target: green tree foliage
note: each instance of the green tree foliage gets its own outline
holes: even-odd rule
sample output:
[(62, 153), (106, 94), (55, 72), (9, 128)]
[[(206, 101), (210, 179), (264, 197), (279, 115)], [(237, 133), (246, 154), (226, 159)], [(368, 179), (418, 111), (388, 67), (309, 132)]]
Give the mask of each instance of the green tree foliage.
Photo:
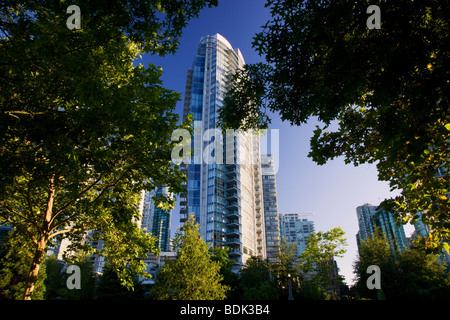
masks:
[(324, 289), (319, 286), (313, 281), (307, 280), (308, 279), (303, 279), (301, 283), (301, 289), (300, 293), (295, 296), (295, 300), (330, 300), (330, 296)]
[[(10, 231), (0, 249), (0, 299), (18, 300), (22, 300), (24, 296), (26, 279), (28, 275), (29, 269), (33, 256), (33, 254), (27, 245), (30, 241), (18, 232)], [(43, 300), (46, 292), (46, 288), (44, 282), (46, 279), (45, 266), (42, 270), (37, 279), (35, 289), (31, 297), (34, 300)]]
[(271, 18), (254, 38), (253, 46), (258, 53), (265, 58), (265, 62), (246, 66), (243, 70), (237, 73), (221, 113), (222, 127), (243, 128), (266, 127), (270, 121), (268, 112), (280, 113), (281, 119), (298, 126), (314, 117), (320, 122), (311, 140), (310, 156), (319, 166), (334, 158), (343, 156), (346, 162), (356, 165), (376, 162), (380, 180), (389, 182), (392, 189), (402, 191), (399, 196), (384, 201), (384, 206), (397, 214), (402, 222), (414, 222), (422, 211), (422, 220), (433, 230), (426, 242), (429, 249), (440, 249), (444, 240), (450, 240), (450, 111), (449, 52), (448, 40), (450, 31), (449, 1), (378, 1), (381, 12), (381, 29), (370, 29), (365, 25), (369, 16), (366, 11), (373, 1), (350, 1), (268, 0), (266, 5), (271, 11)]
[(280, 299), (288, 299), (288, 281), (291, 281), (291, 285), (292, 291), (294, 298), (299, 295), (301, 277), (300, 272), (300, 263), (299, 258), (297, 254), (297, 244), (290, 244), (286, 241), (285, 237), (282, 237), (282, 240), (278, 250), (276, 262), (271, 264), (271, 269), (276, 280), (278, 290), (278, 294)]
[(222, 248), (220, 247), (210, 248), (211, 256), (211, 260), (220, 264), (220, 273), (223, 278), (221, 283), (226, 286), (230, 288), (226, 293), (226, 298), (231, 299), (238, 298), (235, 291), (239, 283), (239, 278), (238, 274), (232, 271), (232, 267), (234, 266), (235, 262), (228, 257), (229, 247)]
[(44, 283), (46, 288), (45, 295), (45, 300), (55, 300), (60, 298), (60, 291), (65, 284), (64, 280), (61, 274), (62, 269), (62, 265), (57, 259), (56, 255), (52, 255), (47, 258), (45, 262), (46, 276)]
[(354, 264), (354, 272), (356, 276), (356, 280), (355, 289), (358, 296), (364, 298), (376, 300), (378, 298), (376, 289), (368, 290), (367, 283), (367, 279), (371, 274), (367, 272), (367, 268), (371, 265), (375, 265), (379, 267), (381, 271), (381, 289), (383, 293), (390, 292), (398, 288), (398, 270), (395, 265), (395, 258), (389, 244), (383, 236), (381, 232), (377, 229), (371, 238), (362, 241), (357, 259)]
[[(144, 295), (145, 291), (144, 287), (136, 274), (132, 274), (131, 278), (133, 282), (133, 290), (129, 290), (127, 286), (124, 286), (122, 282), (114, 268), (108, 265), (105, 265), (102, 270), (102, 274), (96, 282), (90, 282), (96, 284), (95, 293), (96, 299), (101, 300), (140, 300), (144, 299)], [(69, 295), (70, 298), (74, 299), (83, 298), (81, 297), (76, 297), (77, 293)], [(80, 285), (83, 286), (83, 283)]]
[(399, 287), (403, 289), (397, 293), (400, 299), (416, 300), (421, 299), (433, 300), (442, 299), (450, 299), (450, 279), (447, 268), (441, 256), (437, 254), (430, 254), (422, 247), (415, 247), (401, 254), (397, 263), (401, 277), (398, 278)]
[(223, 277), (220, 273), (221, 265), (218, 261), (213, 261), (207, 245), (200, 236), (199, 227), (192, 215), (183, 225), (183, 231), (179, 230), (176, 234), (173, 242), (177, 255), (177, 259), (173, 261), (169, 261), (160, 269), (156, 278), (156, 282), (151, 290), (152, 298), (160, 300), (220, 300), (224, 299), (229, 288), (222, 284)]
[(62, 263), (58, 261), (54, 255), (45, 260), (47, 277), (45, 278), (46, 300), (91, 300), (95, 299), (104, 300), (138, 300), (144, 298), (144, 288), (136, 275), (132, 275), (133, 287), (133, 291), (124, 286), (118, 277), (117, 272), (111, 267), (106, 264), (101, 275), (95, 275), (92, 263), (89, 257), (80, 255), (70, 262), (80, 267), (80, 289), (69, 289), (67, 286), (67, 281), (70, 275), (64, 272)]
[(246, 262), (245, 266), (241, 269), (241, 273), (239, 281), (238, 291), (241, 299), (246, 300), (274, 300), (278, 298), (278, 295), (276, 283), (268, 262), (256, 257), (250, 257)]
[(366, 285), (367, 279), (370, 275), (366, 272), (368, 265), (375, 265), (379, 266), (381, 274), (381, 288), (384, 297), (388, 300), (400, 299), (419, 300), (423, 299), (430, 300), (450, 298), (450, 278), (447, 267), (439, 254), (430, 253), (425, 250), (424, 241), (416, 241), (412, 247), (404, 252), (399, 253), (397, 259), (394, 258), (388, 244), (381, 235), (377, 235), (364, 241), (359, 249), (359, 256), (354, 265), (354, 270), (356, 278), (355, 290), (359, 298), (374, 299), (380, 298), (375, 289), (369, 290)]
[(285, 277), (289, 274), (297, 274), (299, 270), (299, 258), (297, 254), (297, 244), (291, 244), (286, 241), (285, 237), (282, 237), (281, 245), (280, 243), (279, 248), (277, 255), (277, 261), (276, 266), (277, 264), (280, 276)]
[[(160, 79), (163, 70), (151, 64), (147, 67), (132, 64), (141, 53), (163, 54), (174, 53), (183, 27), (207, 5), (217, 5), (217, 0), (119, 1), (88, 1), (80, 3), (81, 17), (81, 29), (69, 30), (66, 25), (68, 1), (17, 1), (7, 0), (0, 7), (0, 223), (7, 223), (32, 241), (29, 249), (34, 252), (27, 277), (25, 299), (30, 299), (36, 283), (46, 247), (50, 240), (63, 236), (67, 237), (77, 246), (86, 230), (97, 230), (105, 245), (101, 252), (116, 271), (123, 284), (133, 286), (126, 267), (143, 276), (144, 265), (140, 258), (155, 250), (154, 239), (144, 234), (132, 221), (137, 218), (137, 198), (140, 190), (150, 190), (163, 183), (175, 194), (181, 191), (184, 178), (178, 167), (171, 162), (171, 152), (174, 143), (169, 139), (174, 129), (187, 127), (188, 123), (177, 124), (179, 117), (174, 110), (180, 94), (164, 88)], [(173, 199), (163, 198), (157, 200), (164, 209), (174, 205)]]
[(345, 246), (348, 244), (346, 238), (344, 237), (345, 233), (340, 227), (337, 227), (325, 232), (320, 231), (316, 233), (311, 233), (306, 241), (307, 245), (300, 257), (301, 264), (301, 268), (304, 273), (309, 274), (310, 281), (324, 290), (334, 294), (342, 283), (344, 279), (339, 274), (335, 274), (335, 266), (333, 263), (333, 259), (337, 257), (342, 257), (346, 251)]
[[(80, 269), (80, 289), (67, 289), (67, 280), (71, 275), (63, 272), (63, 286), (60, 291), (61, 299), (70, 300), (89, 300), (94, 299), (96, 292), (96, 284), (98, 280), (93, 267), (90, 257), (81, 255), (73, 259), (68, 263), (78, 266)], [(135, 276), (131, 275), (131, 278), (133, 282), (133, 290), (129, 290), (135, 292), (140, 290), (136, 287), (140, 284), (138, 284)], [(117, 278), (117, 271), (114, 276)]]

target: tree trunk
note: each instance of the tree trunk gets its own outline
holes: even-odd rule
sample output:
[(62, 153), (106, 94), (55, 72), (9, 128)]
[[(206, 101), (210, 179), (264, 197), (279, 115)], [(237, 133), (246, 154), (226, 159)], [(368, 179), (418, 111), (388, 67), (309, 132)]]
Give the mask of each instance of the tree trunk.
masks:
[(36, 281), (38, 276), (40, 265), (43, 259), (45, 253), (45, 249), (47, 244), (47, 240), (42, 236), (38, 243), (33, 259), (27, 279), (24, 300), (30, 300), (33, 293)]
[(39, 238), (36, 249), (30, 269), (27, 279), (24, 300), (31, 300), (35, 285), (37, 280), (39, 269), (44, 257), (47, 244), (49, 238), (50, 222), (52, 214), (54, 197), (55, 196), (54, 173), (50, 179), (48, 198), (45, 214), (40, 232)]

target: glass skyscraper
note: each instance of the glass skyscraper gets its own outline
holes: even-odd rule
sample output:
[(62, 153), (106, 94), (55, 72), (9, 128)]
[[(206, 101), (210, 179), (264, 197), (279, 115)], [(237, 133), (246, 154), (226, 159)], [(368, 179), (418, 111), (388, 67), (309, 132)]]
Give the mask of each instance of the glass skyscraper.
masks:
[(369, 204), (365, 204), (361, 206), (358, 206), (356, 209), (358, 222), (359, 226), (359, 230), (356, 236), (358, 247), (360, 246), (362, 241), (367, 239), (374, 233), (372, 221), (372, 217), (376, 214), (377, 207)]
[(280, 231), (281, 237), (285, 239), (288, 244), (297, 246), (297, 256), (301, 255), (306, 248), (307, 243), (307, 239), (314, 230), (314, 222), (302, 217), (306, 214), (298, 213), (286, 213), (284, 214), (280, 214)]
[(171, 211), (166, 211), (157, 207), (153, 198), (158, 195), (169, 196), (167, 187), (161, 186), (149, 192), (149, 191), (141, 191), (141, 198), (139, 204), (139, 209), (141, 216), (140, 225), (145, 233), (149, 233), (156, 238), (156, 246), (162, 250), (160, 251), (170, 251), (170, 241)]
[(262, 163), (262, 173), (263, 193), (265, 222), (266, 242), (267, 259), (272, 263), (277, 261), (277, 256), (279, 252), (280, 238), (280, 228), (277, 195), (277, 191), (275, 171), (274, 163), (275, 159), (272, 155), (261, 155)]
[(396, 257), (398, 251), (402, 252), (408, 248), (407, 241), (403, 226), (398, 224), (392, 213), (385, 210), (380, 206), (373, 206), (369, 204), (365, 204), (365, 205), (357, 207), (357, 211), (358, 221), (360, 229), (357, 235), (358, 248), (360, 246), (362, 241), (367, 239), (373, 235), (375, 230), (379, 229), (389, 244), (394, 257)]
[(192, 214), (200, 225), (200, 235), (210, 246), (230, 247), (229, 255), (236, 263), (236, 268), (243, 264), (251, 255), (265, 258), (266, 252), (265, 246), (264, 209), (262, 205), (262, 188), (261, 163), (259, 145), (259, 136), (251, 133), (235, 134), (229, 131), (224, 135), (218, 125), (218, 111), (223, 105), (229, 81), (235, 72), (244, 66), (244, 59), (239, 49), (234, 49), (222, 35), (204, 36), (200, 42), (192, 66), (188, 71), (186, 85), (183, 118), (192, 113), (194, 122), (194, 136), (192, 143), (194, 153), (190, 163), (184, 166), (188, 177), (185, 194), (181, 194), (180, 205), (181, 222), (186, 221)]

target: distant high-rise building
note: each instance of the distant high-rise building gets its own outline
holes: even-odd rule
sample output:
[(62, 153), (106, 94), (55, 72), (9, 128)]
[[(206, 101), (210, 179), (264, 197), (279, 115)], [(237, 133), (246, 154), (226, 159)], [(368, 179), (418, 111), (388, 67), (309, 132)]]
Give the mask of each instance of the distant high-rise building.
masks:
[(184, 109), (184, 119), (191, 113), (194, 121), (194, 137), (191, 142), (194, 152), (191, 162), (184, 167), (187, 173), (186, 193), (181, 195), (180, 204), (181, 223), (193, 215), (200, 226), (200, 235), (210, 246), (230, 247), (229, 255), (236, 263), (236, 267), (243, 265), (250, 256), (266, 257), (264, 219), (264, 210), (262, 203), (261, 163), (259, 145), (259, 136), (252, 134), (224, 134), (218, 127), (218, 110), (223, 106), (230, 79), (235, 72), (244, 66), (244, 59), (239, 49), (234, 49), (222, 35), (202, 37), (192, 66), (187, 75)]
[(274, 163), (274, 157), (271, 155), (261, 155), (262, 162), (262, 175), (263, 193), (265, 225), (267, 259), (272, 263), (277, 261), (277, 256), (279, 251), (280, 239), (280, 228), (277, 195), (277, 190)]
[(162, 186), (150, 191), (141, 191), (141, 199), (139, 205), (139, 210), (141, 214), (141, 219), (140, 224), (145, 233), (149, 233), (156, 238), (156, 246), (162, 250), (160, 251), (170, 251), (170, 237), (171, 215), (171, 211), (166, 211), (157, 207), (153, 198), (159, 195), (170, 196), (167, 187)]
[(357, 208), (357, 213), (360, 229), (357, 235), (358, 248), (360, 246), (362, 241), (371, 237), (377, 229), (382, 233), (389, 244), (395, 258), (398, 251), (402, 252), (408, 248), (407, 241), (403, 226), (398, 224), (392, 213), (385, 210), (380, 206), (373, 206), (369, 204), (366, 204)]
[(373, 233), (373, 229), (372, 218), (376, 213), (377, 207), (369, 204), (365, 204), (361, 206), (358, 206), (356, 209), (358, 222), (359, 226), (359, 230), (356, 236), (357, 240), (358, 248), (361, 244), (362, 240), (368, 239)]
[(311, 233), (315, 232), (314, 229), (314, 222), (302, 217), (306, 214), (296, 213), (287, 213), (279, 215), (280, 221), (280, 231), (281, 237), (285, 239), (288, 244), (292, 244), (297, 245), (297, 256), (301, 255), (306, 248), (307, 242), (306, 242)]
[(420, 211), (418, 214), (418, 219), (415, 220), (414, 224), (415, 232), (414, 237), (420, 236), (424, 238), (425, 238), (429, 235), (430, 231), (430, 227), (426, 225), (423, 223), (421, 218), (422, 214)]
[(372, 218), (374, 226), (380, 228), (381, 231), (385, 236), (395, 256), (398, 251), (405, 251), (408, 247), (406, 236), (404, 230), (403, 225), (399, 225), (392, 213), (385, 210), (378, 206), (376, 214)]

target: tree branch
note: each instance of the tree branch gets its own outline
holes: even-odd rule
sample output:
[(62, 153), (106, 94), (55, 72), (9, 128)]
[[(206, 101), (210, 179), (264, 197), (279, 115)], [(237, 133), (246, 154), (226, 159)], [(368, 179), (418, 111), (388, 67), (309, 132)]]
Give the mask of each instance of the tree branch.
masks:
[(27, 202), (29, 207), (30, 213), (31, 215), (33, 212), (33, 208), (31, 200), (31, 180), (30, 178), (28, 182), (27, 195)]
[(108, 42), (121, 35), (122, 35), (122, 32), (120, 32), (115, 35), (109, 38), (104, 39), (104, 40), (97, 43), (87, 45), (75, 48), (71, 50), (64, 52), (64, 54), (70, 54), (77, 51), (82, 50), (93, 47), (99, 47)]
[[(85, 189), (79, 193), (78, 193), (76, 197), (73, 197), (73, 199), (69, 201), (64, 205), (54, 214), (49, 223), (49, 225), (51, 225), (57, 216), (61, 214), (64, 210), (72, 204), (80, 197), (91, 189), (102, 179), (103, 175), (101, 174), (99, 178)], [(53, 227), (52, 230), (54, 229)]]
[(85, 229), (81, 228), (70, 228), (68, 229), (63, 229), (55, 232), (50, 235), (49, 238), (50, 239), (58, 235), (70, 232), (82, 231)]
[[(33, 221), (28, 218), (22, 214), (15, 210), (14, 210), (3, 203), (2, 204), (3, 209), (4, 209), (26, 221), (31, 224), (38, 229), (39, 233), (41, 230), (41, 229), (38, 224), (37, 221)], [(14, 224), (15, 224), (7, 218), (5, 217), (7, 220)]]
[[(29, 237), (33, 242), (33, 243), (37, 245), (37, 241), (32, 233), (27, 230), (24, 226), (20, 224), (15, 222), (8, 217), (4, 217), (4, 219), (5, 219), (16, 228), (22, 232), (24, 234), (29, 236)], [(40, 230), (39, 227), (38, 230)]]
[[(92, 205), (101, 198), (102, 195), (104, 194), (106, 190), (112, 187), (114, 187), (121, 181), (125, 174), (128, 170), (124, 170), (118, 179), (112, 184), (110, 184), (104, 187), (104, 188), (91, 203)], [(51, 231), (56, 229), (61, 226), (70, 221), (81, 213), (82, 212), (76, 212), (65, 219), (56, 224), (51, 230)], [(60, 211), (57, 213), (60, 213), (61, 209)]]

